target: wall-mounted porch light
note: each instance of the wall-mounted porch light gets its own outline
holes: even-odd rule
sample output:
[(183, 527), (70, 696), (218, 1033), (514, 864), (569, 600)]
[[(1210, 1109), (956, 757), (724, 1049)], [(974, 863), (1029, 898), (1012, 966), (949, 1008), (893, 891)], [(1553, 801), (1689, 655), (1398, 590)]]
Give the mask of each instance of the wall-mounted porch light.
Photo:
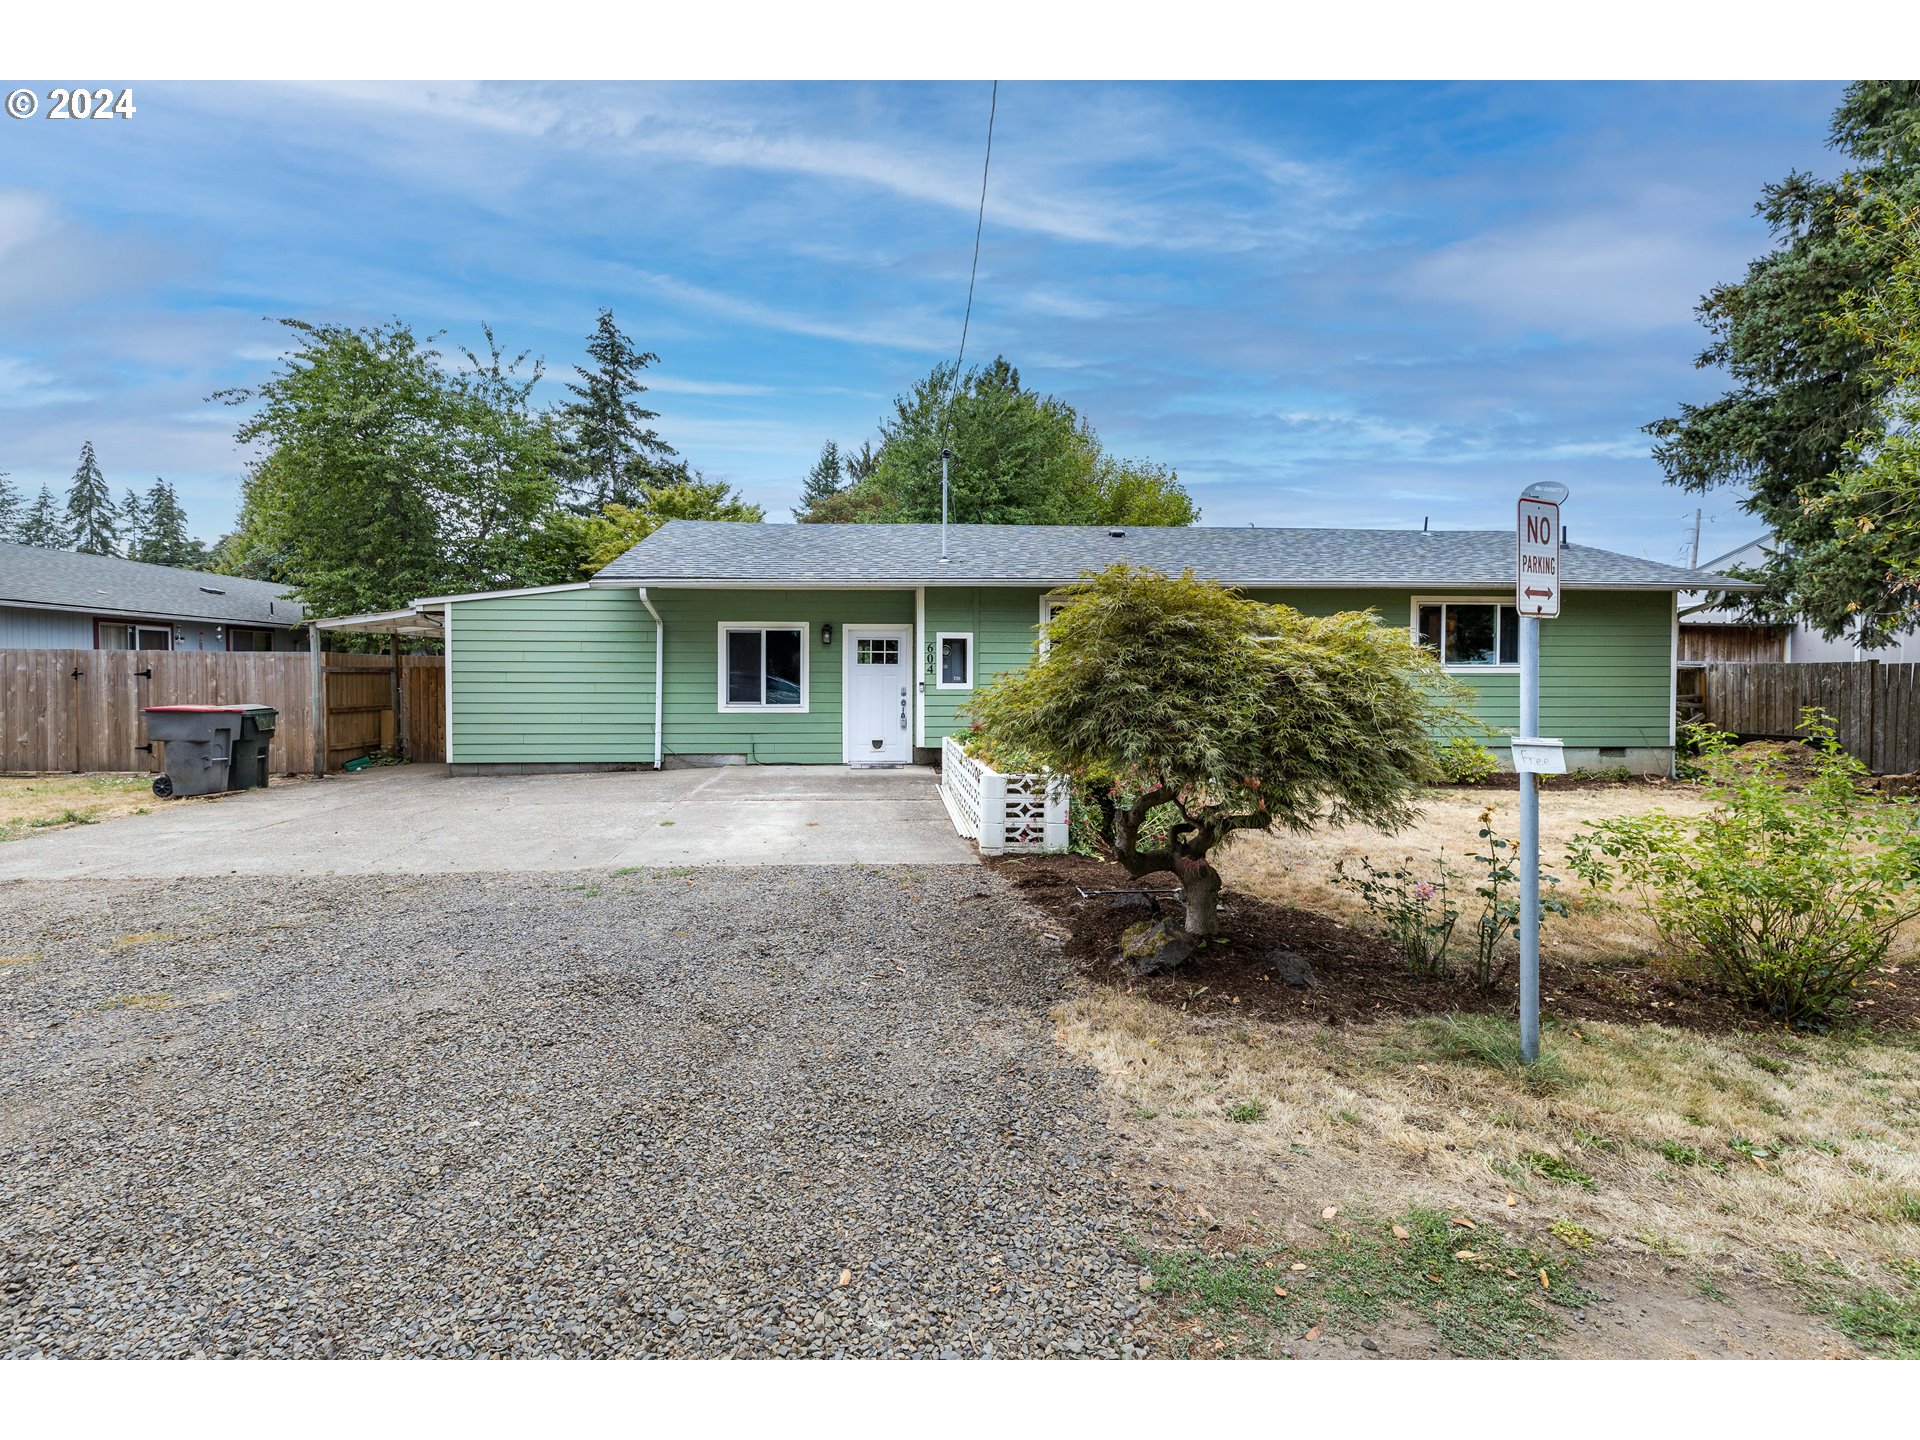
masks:
[(822, 648), (830, 648), (833, 640), (834, 628), (831, 623), (823, 623), (820, 632)]

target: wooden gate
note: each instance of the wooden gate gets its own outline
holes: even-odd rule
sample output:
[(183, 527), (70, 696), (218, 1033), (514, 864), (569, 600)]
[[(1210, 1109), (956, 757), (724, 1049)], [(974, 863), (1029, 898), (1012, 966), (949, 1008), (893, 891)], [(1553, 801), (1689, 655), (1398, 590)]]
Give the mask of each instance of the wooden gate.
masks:
[(350, 760), (393, 748), (397, 737), (404, 736), (406, 756), (413, 761), (436, 763), (444, 761), (444, 666), (441, 656), (402, 655), (397, 669), (392, 655), (326, 653), (323, 668), (326, 687), (327, 770), (338, 770)]

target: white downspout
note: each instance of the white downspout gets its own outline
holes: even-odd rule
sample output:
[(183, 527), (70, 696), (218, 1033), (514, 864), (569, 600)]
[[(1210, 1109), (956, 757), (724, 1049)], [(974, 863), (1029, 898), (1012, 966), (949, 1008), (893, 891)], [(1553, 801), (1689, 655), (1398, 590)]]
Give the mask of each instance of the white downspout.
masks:
[(656, 624), (655, 644), (654, 711), (653, 723), (654, 753), (653, 769), (663, 770), (663, 735), (664, 622), (644, 587), (636, 587), (636, 592)]

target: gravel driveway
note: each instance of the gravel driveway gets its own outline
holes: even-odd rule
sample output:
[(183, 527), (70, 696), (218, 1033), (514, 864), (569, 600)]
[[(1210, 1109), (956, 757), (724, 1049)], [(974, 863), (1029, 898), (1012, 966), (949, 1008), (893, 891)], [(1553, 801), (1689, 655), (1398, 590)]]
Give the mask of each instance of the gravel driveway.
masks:
[(1124, 1246), (1129, 1220), (1093, 1076), (1053, 1050), (1044, 1013), (1062, 980), (998, 882), (975, 866), (897, 869), (818, 867), (583, 875), (0, 885), (0, 1355), (1010, 1355), (1126, 1353), (1142, 1296)]

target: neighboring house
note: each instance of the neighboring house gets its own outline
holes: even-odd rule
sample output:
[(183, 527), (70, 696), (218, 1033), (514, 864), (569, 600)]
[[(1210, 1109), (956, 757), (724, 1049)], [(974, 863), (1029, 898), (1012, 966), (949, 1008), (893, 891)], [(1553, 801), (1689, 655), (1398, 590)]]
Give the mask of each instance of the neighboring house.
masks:
[[(1827, 639), (1815, 628), (1802, 623), (1790, 625), (1756, 622), (1736, 608), (1713, 608), (1711, 593), (1691, 590), (1679, 596), (1681, 665), (1723, 662), (1781, 662), (1808, 663), (1877, 660), (1890, 663), (1920, 661), (1920, 636), (1910, 631), (1892, 646), (1867, 651), (1849, 638)], [(1772, 537), (1768, 534), (1708, 562), (1701, 568), (1718, 573), (1730, 566), (1757, 567), (1765, 562)]]
[[(447, 656), (449, 761), (461, 770), (747, 762), (883, 765), (930, 759), (945, 735), (963, 730), (965, 701), (998, 673), (1026, 663), (1063, 585), (1119, 561), (1175, 573), (1186, 569), (1315, 614), (1367, 608), (1425, 638), (1475, 691), (1483, 720), (1507, 731), (1517, 722), (1517, 627), (1512, 605), (1516, 547), (1513, 533), (1223, 528), (950, 526), (917, 525), (789, 525), (671, 521), (586, 583), (420, 600), (414, 610), (443, 628)], [(1702, 586), (1704, 574), (1577, 545), (1565, 548), (1563, 616), (1546, 623), (1542, 641), (1543, 731), (1566, 741), (1572, 765), (1670, 769), (1674, 739), (1675, 593)]]
[(0, 542), (0, 649), (87, 649), (221, 651), (283, 651), (305, 649), (302, 607), (286, 598), (283, 585), (102, 556)]

